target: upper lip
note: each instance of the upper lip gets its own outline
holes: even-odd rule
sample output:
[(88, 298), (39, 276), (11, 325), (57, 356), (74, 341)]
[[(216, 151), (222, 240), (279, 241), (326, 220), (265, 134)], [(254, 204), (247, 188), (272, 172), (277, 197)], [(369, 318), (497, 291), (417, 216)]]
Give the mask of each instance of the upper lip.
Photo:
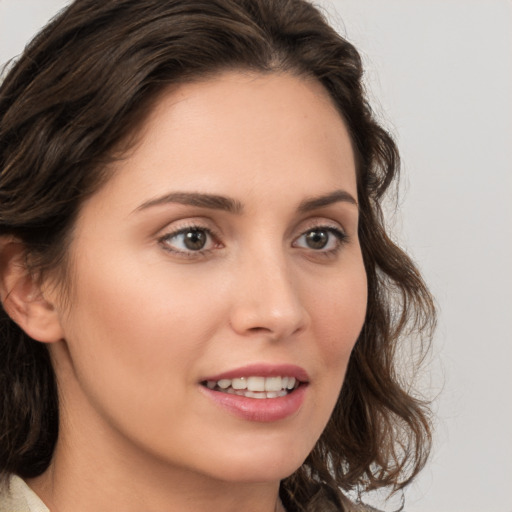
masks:
[(226, 371), (222, 373), (205, 377), (200, 381), (217, 381), (223, 379), (230, 379), (254, 376), (265, 377), (290, 376), (295, 378), (299, 381), (304, 383), (309, 381), (309, 377), (305, 369), (299, 366), (291, 364), (263, 364), (252, 364)]

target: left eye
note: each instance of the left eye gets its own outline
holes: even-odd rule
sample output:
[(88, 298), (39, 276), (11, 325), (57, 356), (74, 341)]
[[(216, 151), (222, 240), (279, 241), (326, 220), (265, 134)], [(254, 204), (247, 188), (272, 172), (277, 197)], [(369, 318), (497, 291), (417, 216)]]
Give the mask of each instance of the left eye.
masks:
[(162, 243), (171, 250), (178, 252), (198, 252), (209, 248), (213, 242), (211, 233), (207, 229), (201, 228), (188, 228), (169, 234), (162, 238)]
[(304, 233), (294, 241), (294, 246), (319, 251), (329, 251), (337, 249), (347, 236), (340, 230), (329, 227), (319, 227), (317, 228), (311, 229)]

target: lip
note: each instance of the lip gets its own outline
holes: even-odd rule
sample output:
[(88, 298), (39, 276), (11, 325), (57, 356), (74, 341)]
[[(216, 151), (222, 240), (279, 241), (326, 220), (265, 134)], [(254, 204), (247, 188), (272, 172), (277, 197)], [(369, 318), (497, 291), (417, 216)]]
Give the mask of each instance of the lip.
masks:
[(302, 383), (306, 383), (309, 382), (309, 377), (306, 370), (296, 365), (286, 364), (277, 365), (259, 364), (253, 364), (224, 372), (220, 374), (205, 377), (201, 379), (201, 382), (206, 381), (217, 381), (223, 379), (231, 379), (243, 377), (257, 376), (262, 377), (291, 376), (295, 378)]
[(266, 377), (281, 376), (293, 376), (301, 383), (298, 387), (283, 397), (264, 399), (250, 398), (218, 391), (210, 389), (202, 385), (199, 386), (201, 392), (218, 406), (237, 417), (247, 421), (268, 423), (283, 420), (292, 416), (299, 411), (306, 397), (309, 379), (307, 372), (301, 367), (294, 365), (277, 365), (254, 364), (227, 371), (219, 374), (206, 377), (200, 382), (254, 376)]

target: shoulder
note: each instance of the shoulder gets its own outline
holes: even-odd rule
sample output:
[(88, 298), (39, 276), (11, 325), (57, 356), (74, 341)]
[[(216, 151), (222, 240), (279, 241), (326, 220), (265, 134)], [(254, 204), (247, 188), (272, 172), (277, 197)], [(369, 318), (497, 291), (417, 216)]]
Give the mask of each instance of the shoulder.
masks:
[(22, 479), (14, 475), (7, 480), (6, 484), (0, 487), (0, 512), (51, 512), (44, 504)]

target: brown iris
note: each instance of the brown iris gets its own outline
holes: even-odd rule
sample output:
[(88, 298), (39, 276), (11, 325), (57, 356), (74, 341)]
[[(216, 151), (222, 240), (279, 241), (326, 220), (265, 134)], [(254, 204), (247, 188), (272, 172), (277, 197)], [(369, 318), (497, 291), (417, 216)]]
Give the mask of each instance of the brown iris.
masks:
[(305, 235), (306, 242), (308, 246), (312, 249), (323, 249), (327, 244), (329, 240), (329, 233), (325, 230), (312, 230)]
[(194, 229), (187, 231), (184, 235), (184, 244), (186, 248), (190, 250), (195, 251), (203, 249), (207, 241), (207, 233), (201, 230)]

